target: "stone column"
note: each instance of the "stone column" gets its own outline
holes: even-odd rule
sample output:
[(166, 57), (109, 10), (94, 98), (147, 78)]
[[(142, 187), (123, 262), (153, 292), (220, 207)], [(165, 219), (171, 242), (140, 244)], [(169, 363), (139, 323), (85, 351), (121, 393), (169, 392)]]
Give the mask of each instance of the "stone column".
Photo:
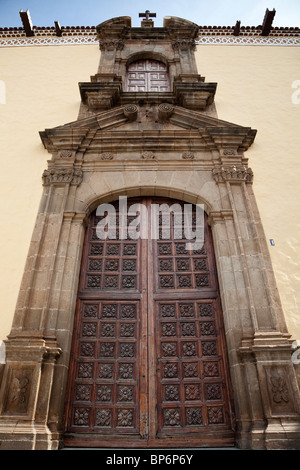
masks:
[(62, 430), (62, 421), (64, 409), (68, 370), (72, 340), (72, 335), (74, 324), (74, 315), (76, 308), (77, 293), (83, 243), (85, 231), (86, 213), (69, 212), (65, 212), (63, 222), (62, 233), (57, 256), (56, 280), (50, 307), (51, 314), (48, 326), (49, 330), (55, 331), (58, 343), (62, 349), (62, 353), (55, 367), (52, 393), (49, 404), (48, 425), (56, 440), (56, 444), (59, 445), (60, 433)]
[(54, 366), (62, 351), (58, 341), (57, 329), (54, 323), (53, 300), (57, 278), (58, 254), (61, 249), (64, 217), (64, 211), (71, 186), (80, 184), (82, 177), (81, 170), (75, 169), (72, 162), (64, 167), (52, 165), (43, 175), (44, 185), (44, 191), (28, 255), (13, 323), (11, 331), (6, 342), (6, 359), (0, 393), (0, 433), (1, 449), (53, 449), (53, 437), (48, 427), (48, 418), (54, 371)]

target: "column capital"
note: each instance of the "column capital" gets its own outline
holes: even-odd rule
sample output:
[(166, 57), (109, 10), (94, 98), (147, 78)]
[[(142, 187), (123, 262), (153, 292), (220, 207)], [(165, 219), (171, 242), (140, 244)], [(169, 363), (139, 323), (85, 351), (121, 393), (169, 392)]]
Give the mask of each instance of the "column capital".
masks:
[(232, 165), (228, 166), (224, 165), (225, 166), (218, 166), (212, 169), (212, 175), (214, 179), (217, 183), (229, 182), (234, 183), (241, 183), (243, 182), (252, 184), (253, 180), (253, 173), (252, 169), (242, 165)]
[(42, 176), (43, 180), (43, 186), (49, 186), (52, 184), (69, 184), (77, 186), (81, 184), (83, 177), (83, 173), (81, 169), (69, 168), (64, 168), (58, 167), (60, 168), (52, 168), (45, 170)]

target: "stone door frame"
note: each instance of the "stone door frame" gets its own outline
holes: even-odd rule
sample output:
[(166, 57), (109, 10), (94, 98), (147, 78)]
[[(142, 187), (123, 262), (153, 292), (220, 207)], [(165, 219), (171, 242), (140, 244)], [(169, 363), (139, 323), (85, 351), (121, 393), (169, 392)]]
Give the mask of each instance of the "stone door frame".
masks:
[[(104, 173), (86, 173), (81, 184), (77, 186), (69, 182), (52, 183), (44, 188), (45, 205), (41, 205), (31, 245), (12, 330), (6, 343), (7, 361), (2, 382), (0, 427), (1, 439), (16, 447), (25, 444), (32, 448), (34, 440), (36, 448), (58, 448), (61, 437), (65, 393), (83, 241), (87, 217), (99, 203), (115, 200), (119, 195), (135, 196), (142, 195), (175, 197), (190, 203), (204, 203), (212, 230), (214, 244), (236, 413), (237, 431), (237, 444), (243, 448), (286, 447), (286, 429), (290, 429), (296, 442), (299, 413), (298, 386), (291, 358), (291, 341), (284, 322), (260, 220), (254, 202), (251, 184), (244, 182), (217, 182), (210, 176), (210, 198), (206, 182), (199, 186), (199, 192), (186, 192), (183, 181), (174, 188), (171, 184), (162, 186), (155, 184), (157, 171), (142, 172), (138, 175), (152, 181), (152, 185), (118, 187), (117, 181), (113, 190), (100, 194), (105, 182)], [(171, 181), (179, 174), (171, 171), (162, 176)], [(99, 190), (95, 189), (96, 179)], [(229, 201), (224, 208), (224, 200)]]

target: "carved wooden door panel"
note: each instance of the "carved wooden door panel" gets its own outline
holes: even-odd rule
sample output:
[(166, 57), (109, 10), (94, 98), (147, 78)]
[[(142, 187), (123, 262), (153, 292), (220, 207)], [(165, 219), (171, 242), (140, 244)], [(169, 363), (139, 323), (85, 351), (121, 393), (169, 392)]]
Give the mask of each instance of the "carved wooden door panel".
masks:
[[(152, 290), (154, 327), (157, 347), (149, 349), (155, 352), (157, 378), (156, 383), (157, 409), (156, 438), (165, 439), (169, 436), (181, 442), (192, 442), (197, 446), (209, 441), (211, 445), (219, 439), (224, 443), (231, 434), (230, 397), (228, 386), (229, 381), (226, 362), (226, 349), (222, 330), (221, 311), (218, 295), (218, 288), (211, 233), (206, 221), (205, 228), (205, 243), (201, 248), (191, 251), (187, 250), (181, 226), (176, 227), (174, 215), (173, 220), (174, 231), (170, 231), (170, 240), (158, 240), (154, 243), (153, 250), (154, 285)], [(184, 204), (176, 202), (182, 213)], [(193, 212), (193, 230), (195, 227), (195, 212)], [(164, 232), (164, 226), (160, 226), (160, 233)], [(147, 313), (152, 317), (152, 311)]]
[[(98, 240), (96, 229), (99, 218), (92, 213), (86, 235), (81, 272), (67, 395), (65, 445), (102, 446), (168, 447), (172, 446), (233, 445), (234, 438), (229, 378), (212, 242), (209, 227), (205, 223), (205, 244), (200, 250), (186, 251), (186, 241), (179, 236), (175, 215), (171, 214), (171, 230), (166, 240), (164, 226), (159, 226), (159, 239), (153, 240), (147, 238), (123, 239), (119, 232), (119, 213), (117, 209), (117, 221), (116, 239)], [(149, 234), (151, 223), (151, 204), (174, 204), (173, 200), (146, 198), (139, 200), (128, 200), (129, 207), (133, 202), (146, 207)], [(127, 223), (133, 223), (137, 216), (127, 216)], [(183, 208), (183, 203), (177, 201), (178, 205)]]
[[(68, 431), (74, 433), (81, 443), (90, 434), (101, 436), (101, 440), (112, 439), (114, 435), (123, 436), (140, 435), (140, 402), (143, 398), (140, 378), (143, 355), (141, 340), (142, 316), (143, 303), (141, 294), (145, 280), (142, 271), (141, 261), (143, 254), (141, 240), (120, 240), (117, 226), (115, 239), (99, 239), (97, 235), (97, 224), (104, 218), (92, 213), (87, 231), (82, 263), (78, 299), (77, 314), (73, 344), (73, 355), (70, 366), (70, 381), (69, 398), (70, 402), (67, 412)], [(119, 221), (118, 205), (116, 207), (116, 226)]]
[(126, 82), (126, 91), (133, 92), (166, 92), (170, 91), (169, 77), (166, 66), (161, 62), (154, 60), (141, 60), (133, 63), (129, 65), (127, 73)]

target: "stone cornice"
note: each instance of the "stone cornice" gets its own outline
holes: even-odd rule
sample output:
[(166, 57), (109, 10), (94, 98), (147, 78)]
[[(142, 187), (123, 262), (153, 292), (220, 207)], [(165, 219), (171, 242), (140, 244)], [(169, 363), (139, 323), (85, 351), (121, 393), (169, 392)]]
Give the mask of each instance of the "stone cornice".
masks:
[(89, 130), (88, 128), (75, 128), (69, 129), (68, 126), (63, 126), (59, 128), (47, 129), (44, 131), (40, 132), (40, 136), (45, 148), (50, 152), (61, 151), (65, 150), (68, 151), (77, 151)]
[(168, 121), (174, 128), (170, 129), (161, 128), (157, 129), (122, 129), (122, 125), (137, 119), (139, 111), (139, 105), (132, 103), (95, 114), (93, 116), (40, 132), (41, 139), (46, 149), (52, 153), (69, 151), (73, 157), (73, 152), (88, 152), (97, 153), (110, 152), (117, 146), (119, 152), (138, 152), (142, 147), (144, 151), (171, 151), (192, 152), (205, 150), (210, 151), (218, 151), (222, 159), (234, 158), (242, 152), (246, 151), (253, 142), (257, 131), (247, 127), (236, 125), (199, 112), (187, 109), (167, 103), (161, 103), (157, 108), (158, 120), (164, 123)]
[[(56, 152), (61, 150), (72, 149), (77, 146), (77, 151), (82, 152), (87, 151), (101, 153), (111, 151), (111, 147), (117, 147), (119, 152), (135, 152), (139, 151), (141, 147), (145, 150), (158, 151), (188, 151), (219, 150), (218, 146), (211, 134), (211, 129), (201, 128), (202, 129), (154, 130), (136, 130), (132, 131), (128, 130), (124, 131), (120, 130), (106, 131), (102, 131), (97, 134), (94, 128), (87, 136), (87, 139), (83, 139), (79, 145), (74, 144), (74, 130), (70, 127), (56, 134), (47, 135), (47, 131), (41, 133), (43, 142), (45, 147), (50, 152)], [(228, 146), (233, 144), (242, 151), (247, 150), (249, 144), (245, 145), (245, 140), (246, 136), (241, 133), (238, 139), (235, 134), (231, 135), (228, 133), (227, 138)]]

